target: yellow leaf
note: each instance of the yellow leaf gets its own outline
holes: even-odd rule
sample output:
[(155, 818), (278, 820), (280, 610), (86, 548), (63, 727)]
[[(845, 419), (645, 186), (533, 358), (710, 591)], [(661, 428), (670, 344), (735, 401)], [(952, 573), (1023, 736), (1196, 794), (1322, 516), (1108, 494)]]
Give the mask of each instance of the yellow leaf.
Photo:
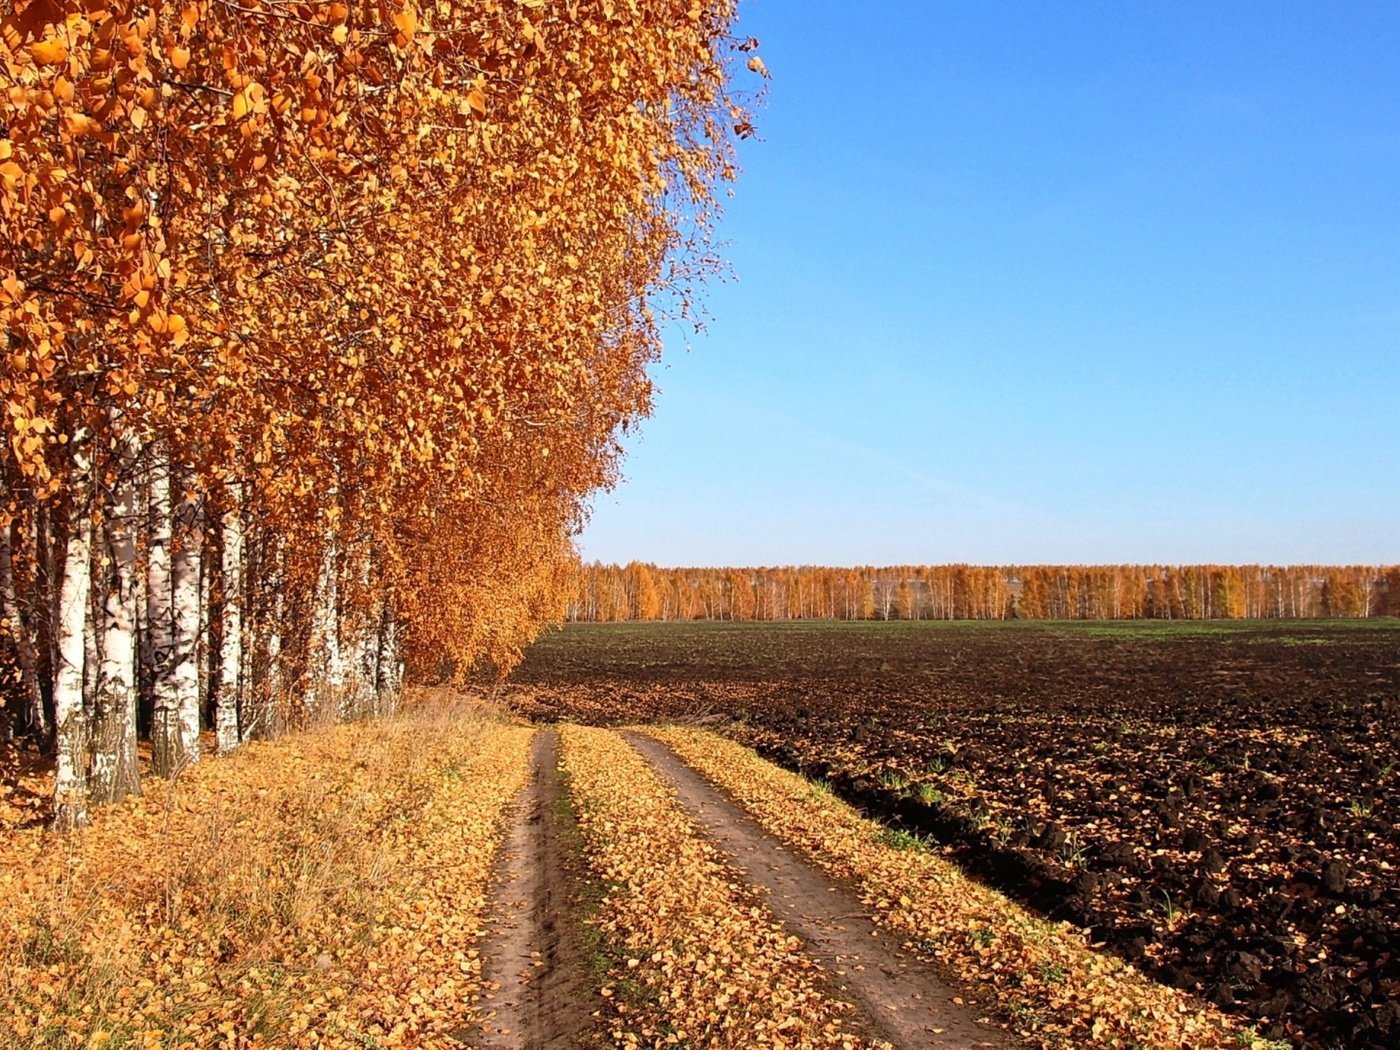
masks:
[(332, 40), (338, 45), (344, 45), (348, 38), (348, 27), (342, 24), (336, 27), (332, 33)]
[(62, 40), (51, 39), (38, 42), (30, 46), (29, 53), (36, 63), (43, 65), (59, 65), (66, 61), (68, 54), (66, 45)]
[(170, 49), (169, 58), (172, 66), (178, 71), (184, 70), (190, 61), (191, 54), (188, 48), (177, 46)]
[(233, 116), (235, 120), (242, 120), (252, 108), (245, 92), (242, 91), (234, 96), (232, 107)]
[(101, 134), (103, 130), (101, 124), (88, 115), (69, 110), (64, 113), (64, 120), (73, 136), (95, 136)]
[(484, 93), (479, 89), (472, 89), (468, 94), (466, 100), (470, 108), (480, 117), (484, 117), (486, 112), (486, 101)]

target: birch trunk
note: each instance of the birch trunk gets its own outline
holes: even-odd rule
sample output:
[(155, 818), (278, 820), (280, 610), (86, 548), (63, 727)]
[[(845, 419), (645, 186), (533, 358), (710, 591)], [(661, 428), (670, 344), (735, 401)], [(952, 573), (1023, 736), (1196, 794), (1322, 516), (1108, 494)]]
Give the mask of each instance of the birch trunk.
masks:
[[(136, 676), (135, 680), (137, 708), (136, 731), (139, 737), (150, 726), (142, 724), (141, 701), (151, 696), (151, 655), (149, 626), (147, 620), (147, 578), (145, 572), (137, 571), (135, 592)], [(140, 474), (135, 490), (138, 511), (145, 512), (142, 503), (145, 493), (145, 474)], [(133, 531), (140, 536), (145, 535), (144, 522), (138, 520), (138, 526)], [(138, 546), (138, 559), (141, 551)]]
[(203, 711), (209, 710), (212, 699), (218, 694), (221, 651), (215, 639), (212, 595), (214, 576), (220, 564), (213, 536), (201, 533), (204, 544), (204, 555), (200, 560), (197, 593), (198, 612), (195, 636), (194, 658), (197, 682), (196, 686), (199, 709)]
[(280, 730), (279, 709), (282, 689), (281, 622), (284, 582), (281, 566), (281, 536), (269, 536), (265, 530), (245, 531), (243, 541), (244, 556), (243, 577), (244, 604), (242, 609), (244, 664), (242, 697), (243, 705), (239, 722), (241, 740), (274, 736)]
[(102, 543), (93, 530), (89, 535), (90, 552), (100, 564), (89, 569), (89, 606), (85, 622), (84, 635), (83, 694), (84, 704), (90, 726), (94, 718), (101, 656), (101, 640), (98, 629), (102, 619), (103, 597), (98, 586), (94, 585), (93, 568), (97, 569), (97, 580), (101, 579)]
[(360, 713), (376, 716), (380, 715), (378, 680), (379, 660), (382, 613), (361, 628), (357, 645), (358, 651), (356, 662), (356, 702)]
[(283, 634), (286, 611), (285, 580), (283, 564), (283, 539), (279, 537), (263, 548), (268, 552), (270, 565), (266, 577), (270, 586), (271, 600), (265, 630), (266, 673), (261, 698), (262, 707), (259, 713), (258, 731), (265, 735), (273, 735), (281, 731), (285, 720), (286, 678), (283, 651)]
[(313, 724), (323, 719), (326, 702), (336, 705), (334, 711), (339, 716), (344, 692), (344, 665), (340, 643), (338, 618), (339, 610), (338, 561), (335, 539), (328, 536), (320, 575), (314, 592), (311, 629), (304, 690), (304, 705), (309, 722)]
[(382, 607), (379, 631), (375, 687), (376, 691), (378, 712), (387, 715), (397, 709), (400, 695), (402, 672), (399, 650), (399, 631), (390, 603), (386, 601)]
[(64, 573), (59, 593), (56, 629), (57, 664), (53, 684), (57, 749), (54, 815), (53, 827), (58, 830), (70, 830), (87, 822), (88, 719), (83, 697), (85, 644), (91, 588), (92, 527), (88, 497), (88, 463), (76, 457), (76, 473), (70, 528), (64, 554)]
[(106, 544), (109, 563), (103, 575), (106, 584), (102, 610), (101, 657), (96, 698), (90, 795), (95, 803), (114, 803), (140, 791), (136, 743), (137, 609), (138, 583), (135, 530), (137, 494), (133, 476), (135, 450), (128, 444), (115, 487), (106, 525)]
[[(378, 714), (377, 673), (381, 612), (384, 600), (380, 598), (374, 615), (364, 617), (355, 624), (350, 647), (351, 654), (347, 668), (351, 680), (347, 682), (346, 697), (341, 717), (373, 716)], [(372, 591), (372, 579), (375, 571), (373, 557), (362, 558), (358, 574), (361, 595)]]
[(175, 645), (174, 636), (171, 561), (172, 521), (170, 487), (170, 463), (162, 448), (152, 449), (148, 491), (147, 615), (148, 645), (150, 662), (152, 771), (159, 776), (171, 776), (184, 762), (183, 739), (179, 726), (179, 707), (172, 674)]
[(240, 645), (241, 655), (237, 717), (239, 742), (247, 741), (255, 716), (255, 631), (256, 621), (253, 608), (251, 580), (255, 576), (247, 562), (252, 552), (245, 529), (243, 537), (243, 558), (242, 585), (240, 589), (240, 614), (241, 626)]
[(58, 667), (57, 632), (58, 605), (61, 583), (61, 556), (59, 537), (55, 535), (53, 516), (48, 501), (40, 501), (35, 509), (34, 552), (35, 556), (35, 578), (30, 611), (35, 633), (36, 668), (49, 723), (53, 722), (53, 687)]
[(200, 741), (201, 715), (197, 653), (200, 624), (201, 531), (199, 527), (199, 509), (193, 491), (182, 493), (176, 517), (176, 545), (171, 565), (173, 612), (171, 683), (174, 694), (184, 761), (188, 764), (200, 761)]
[(230, 507), (222, 517), (222, 630), (219, 685), (215, 720), (218, 752), (232, 751), (240, 742), (238, 713), (243, 689), (243, 567), (244, 543), (240, 486), (230, 486)]
[[(15, 648), (21, 688), (30, 728), (47, 746), (51, 732), (39, 684), (34, 637), (28, 617), (23, 614), (15, 583), (13, 549), (13, 521), (0, 525), (0, 611), (9, 624), (9, 632)], [(0, 496), (9, 495), (0, 490)]]

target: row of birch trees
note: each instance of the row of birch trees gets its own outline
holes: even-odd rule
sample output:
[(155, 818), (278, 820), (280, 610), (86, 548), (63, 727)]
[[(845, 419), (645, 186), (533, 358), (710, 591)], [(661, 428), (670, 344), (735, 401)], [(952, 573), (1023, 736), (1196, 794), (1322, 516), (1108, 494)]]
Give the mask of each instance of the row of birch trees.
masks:
[(659, 354), (659, 306), (688, 313), (691, 277), (711, 263), (706, 245), (717, 189), (734, 174), (734, 141), (751, 130), (731, 86), (736, 61), (763, 73), (752, 42), (732, 37), (733, 0), (176, 0), (13, 0), (0, 17), (0, 316), (0, 398), (5, 426), (0, 475), (0, 655), (8, 726), (57, 746), (56, 824), (82, 824), (89, 806), (139, 790), (138, 739), (150, 739), (150, 771), (162, 777), (255, 735), (391, 709), (406, 675), (427, 680), (513, 662), (542, 621), (562, 615), (574, 577), (573, 535), (588, 494), (614, 477), (618, 430), (650, 408), (646, 366)]
[(1266, 619), (1359, 618), (1400, 615), (1400, 566), (1139, 566), (982, 566), (964, 565), (866, 567), (662, 568), (634, 561), (626, 565), (594, 563), (582, 567), (567, 616), (578, 621), (759, 620), (816, 619), (855, 620), (967, 620)]

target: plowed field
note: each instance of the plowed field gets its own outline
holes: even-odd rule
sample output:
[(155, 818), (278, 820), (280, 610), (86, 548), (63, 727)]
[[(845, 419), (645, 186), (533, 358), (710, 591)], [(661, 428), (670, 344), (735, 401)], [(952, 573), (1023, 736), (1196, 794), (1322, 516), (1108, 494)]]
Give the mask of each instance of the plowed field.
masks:
[(927, 836), (969, 870), (1049, 915), (1090, 929), (1093, 938), (1166, 983), (1195, 992), (1301, 1046), (1388, 1047), (1400, 1036), (1400, 624), (1376, 621), (1354, 624), (736, 624), (572, 626), (539, 642), (510, 682), (509, 699), (526, 715), (607, 724), (696, 719), (814, 777), (911, 835)]

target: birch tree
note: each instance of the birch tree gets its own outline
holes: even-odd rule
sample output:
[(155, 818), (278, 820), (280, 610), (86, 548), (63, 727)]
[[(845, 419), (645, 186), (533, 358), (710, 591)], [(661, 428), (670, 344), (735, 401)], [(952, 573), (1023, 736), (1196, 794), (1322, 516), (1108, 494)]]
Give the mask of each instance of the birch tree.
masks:
[(219, 680), (215, 724), (218, 751), (222, 753), (232, 750), (241, 742), (239, 716), (245, 685), (244, 667), (243, 578), (244, 536), (242, 514), (241, 486), (234, 484), (228, 491), (228, 506), (221, 517), (222, 537), (222, 624)]
[(198, 497), (186, 476), (179, 473), (181, 491), (178, 501), (171, 497), (175, 506), (173, 535), (175, 547), (171, 563), (172, 643), (169, 680), (175, 706), (180, 744), (180, 761), (187, 765), (200, 761), (201, 702), (197, 659), (200, 637), (200, 587), (203, 531)]
[(32, 616), (27, 614), (20, 600), (15, 570), (14, 534), (17, 523), (18, 510), (5, 487), (0, 490), (0, 548), (0, 615), (4, 616), (8, 634), (13, 645), (26, 718), (31, 729), (44, 744), (48, 743), (52, 728), (49, 722), (40, 687)]
[[(42, 721), (46, 689), (60, 714), (62, 811), (76, 824), (88, 756), (81, 717), (84, 675), (103, 728), (92, 744), (93, 783), (104, 798), (128, 789), (130, 686), (151, 726), (152, 773), (168, 776), (199, 757), (201, 655), (217, 668), (217, 746), (293, 723), (300, 702), (331, 717), (392, 705), (404, 675), (508, 667), (544, 621), (562, 615), (576, 555), (571, 543), (590, 493), (616, 479), (617, 431), (650, 409), (647, 368), (660, 352), (661, 301), (689, 310), (692, 276), (712, 268), (707, 239), (721, 185), (734, 176), (734, 140), (752, 131), (729, 85), (734, 64), (761, 70), (750, 41), (730, 38), (734, 0), (644, 0), (629, 6), (382, 2), (309, 5), (295, 17), (266, 0), (166, 5), (16, 0), (0, 17), (0, 52), (10, 83), (0, 102), (0, 396), (9, 532), (0, 552), (0, 591), (12, 638), (34, 637), (32, 718)], [(94, 449), (140, 447), (134, 491), (116, 471), (110, 498), (74, 458), (73, 413), (88, 412)]]
[(92, 740), (91, 796), (94, 802), (112, 803), (140, 790), (137, 756), (137, 605), (139, 586), (137, 574), (137, 529), (142, 516), (136, 478), (138, 455), (136, 442), (128, 436), (118, 436), (112, 465), (111, 498), (104, 517), (101, 582), (100, 664), (98, 668)]
[(152, 769), (158, 776), (169, 776), (184, 762), (184, 738), (180, 731), (179, 697), (175, 684), (173, 670), (176, 650), (171, 546), (173, 525), (170, 484), (170, 463), (163, 447), (155, 445), (151, 450), (147, 483), (148, 500), (146, 601), (147, 605), (146, 625), (150, 666), (147, 676), (150, 686)]
[(68, 530), (64, 546), (63, 577), (59, 592), (55, 635), (57, 664), (53, 683), (57, 764), (55, 782), (54, 827), (64, 831), (87, 823), (88, 759), (89, 727), (83, 692), (86, 653), (85, 640), (91, 591), (92, 542), (90, 450), (85, 447), (90, 437), (80, 431), (72, 443), (73, 475), (69, 484), (70, 501)]

